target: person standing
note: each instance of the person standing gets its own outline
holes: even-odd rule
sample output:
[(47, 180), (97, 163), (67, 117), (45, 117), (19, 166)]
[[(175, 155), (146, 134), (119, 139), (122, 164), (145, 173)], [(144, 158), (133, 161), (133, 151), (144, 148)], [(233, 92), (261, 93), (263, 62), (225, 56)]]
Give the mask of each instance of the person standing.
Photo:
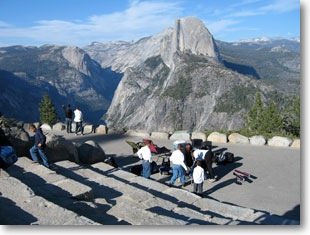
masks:
[(169, 186), (175, 185), (174, 184), (177, 178), (181, 178), (180, 179), (182, 186), (183, 187), (185, 187), (185, 171), (188, 172), (188, 170), (184, 162), (184, 155), (182, 151), (182, 145), (180, 144), (176, 147), (178, 148), (174, 151), (170, 157), (170, 162), (172, 162), (172, 170), (173, 174), (168, 184), (169, 184)]
[(72, 133), (72, 124), (73, 112), (71, 108), (71, 106), (72, 105), (68, 104), (67, 107), (63, 106), (65, 114), (66, 126), (67, 133)]
[(196, 150), (193, 153), (193, 155), (195, 159), (195, 161), (201, 161), (202, 165), (202, 169), (203, 167), (209, 173), (209, 177), (208, 181), (211, 182), (211, 183), (216, 181), (216, 177), (214, 171), (212, 167), (212, 162), (213, 152), (210, 150), (206, 146)]
[(77, 135), (80, 130), (82, 135), (83, 135), (83, 114), (80, 109), (81, 108), (77, 107), (76, 108), (74, 112), (74, 122), (76, 123), (75, 134)]
[(140, 159), (142, 159), (142, 176), (146, 178), (149, 178), (151, 174), (151, 161), (152, 156), (150, 148), (151, 141), (149, 140), (145, 140), (145, 144), (147, 144), (138, 150), (137, 154)]
[(199, 195), (202, 196), (203, 189), (204, 175), (204, 170), (201, 166), (202, 164), (200, 160), (196, 161), (196, 166), (193, 171), (193, 183), (194, 181), (193, 190), (194, 193)]
[(34, 143), (33, 147), (30, 148), (30, 154), (33, 161), (38, 163), (39, 162), (38, 158), (38, 154), (41, 159), (45, 167), (50, 168), (50, 166), (45, 152), (46, 144), (46, 138), (41, 129), (36, 127), (34, 124), (31, 124), (29, 128), (30, 132), (35, 133), (34, 139)]
[(193, 155), (193, 148), (191, 144), (189, 143), (188, 142), (185, 146), (185, 154), (184, 152), (185, 158), (185, 162), (186, 166), (190, 168), (192, 167), (194, 162)]

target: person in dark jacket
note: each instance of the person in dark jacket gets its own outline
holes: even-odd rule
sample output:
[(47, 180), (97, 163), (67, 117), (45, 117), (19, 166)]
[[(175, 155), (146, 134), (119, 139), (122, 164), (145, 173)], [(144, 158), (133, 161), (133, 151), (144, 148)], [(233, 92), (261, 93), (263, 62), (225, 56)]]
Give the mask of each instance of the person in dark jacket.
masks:
[(34, 124), (31, 124), (29, 130), (34, 133), (35, 133), (34, 140), (34, 145), (35, 146), (31, 147), (30, 152), (31, 157), (34, 162), (39, 162), (38, 158), (38, 154), (39, 155), (42, 161), (44, 166), (48, 168), (50, 167), (49, 164), (48, 160), (46, 156), (45, 150), (46, 146), (46, 138), (41, 129), (36, 127)]
[(73, 112), (70, 105), (71, 104), (67, 105), (67, 107), (63, 106), (64, 112), (65, 112), (66, 126), (67, 133), (72, 133), (72, 126)]

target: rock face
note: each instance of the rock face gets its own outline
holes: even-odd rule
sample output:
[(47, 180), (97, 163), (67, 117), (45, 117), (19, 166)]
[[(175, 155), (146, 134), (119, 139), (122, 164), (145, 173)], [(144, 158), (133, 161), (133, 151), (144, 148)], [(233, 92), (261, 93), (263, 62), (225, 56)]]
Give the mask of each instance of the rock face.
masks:
[(30, 156), (29, 151), (29, 150), (33, 143), (28, 133), (24, 131), (23, 127), (24, 126), (19, 124), (15, 121), (13, 120), (9, 120), (0, 117), (0, 128), (3, 132), (3, 133), (6, 137), (6, 138), (15, 150), (18, 157), (26, 156)]
[(204, 55), (219, 61), (219, 53), (214, 40), (212, 36), (201, 20), (193, 17), (187, 17), (175, 21), (175, 28), (169, 28), (158, 34), (151, 37), (147, 37), (133, 43), (120, 41), (108, 43), (102, 43), (96, 42), (84, 48), (90, 56), (100, 63), (102, 67), (110, 67), (116, 71), (125, 72), (128, 67), (136, 67), (149, 58), (160, 56), (168, 67), (173, 67), (173, 55), (177, 50), (182, 52), (189, 51), (196, 55)]
[(116, 91), (107, 114), (108, 127), (112, 129), (144, 129), (148, 131), (172, 132), (185, 129), (199, 131), (210, 129), (240, 129), (244, 125), (242, 117), (250, 107), (256, 91), (261, 91), (264, 95), (273, 90), (269, 87), (263, 85), (257, 81), (228, 69), (222, 64), (214, 41), (212, 36), (202, 22), (193, 18), (186, 18), (177, 21), (175, 28), (165, 33), (161, 42), (161, 49), (141, 63), (125, 70), (123, 78)]
[[(48, 93), (54, 104), (59, 115), (63, 117), (62, 105), (70, 104), (73, 106), (79, 105), (84, 113), (84, 118), (92, 122), (97, 122), (108, 108), (112, 99), (115, 90), (122, 75), (108, 69), (104, 69), (83, 50), (77, 47), (71, 46), (60, 46), (46, 45), (39, 47), (25, 47), (21, 46), (5, 47), (1, 48), (0, 61), (0, 106), (2, 110), (6, 110), (6, 115), (12, 117), (29, 122), (39, 119), (37, 109), (37, 105), (40, 101), (44, 93)], [(29, 93), (29, 90), (34, 90), (38, 92)]]
[(106, 158), (105, 152), (102, 149), (96, 142), (92, 141), (87, 141), (78, 147), (78, 154), (80, 162), (86, 164), (92, 164), (100, 162), (103, 162)]

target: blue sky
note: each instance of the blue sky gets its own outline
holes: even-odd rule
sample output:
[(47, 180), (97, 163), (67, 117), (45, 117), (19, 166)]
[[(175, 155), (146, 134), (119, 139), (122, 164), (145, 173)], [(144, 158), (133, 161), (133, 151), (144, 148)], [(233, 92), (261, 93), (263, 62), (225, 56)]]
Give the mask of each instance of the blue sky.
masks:
[(60, 44), (84, 46), (94, 41), (137, 40), (142, 37), (149, 36), (160, 32), (166, 28), (173, 26), (176, 19), (187, 16), (195, 16), (202, 19), (216, 40), (231, 41), (260, 37), (300, 37), (300, 0), (178, 0), (174, 1), (156, 0), (115, 0), (111, 1), (101, 0), (0, 0), (0, 46), (17, 45), (15, 44), (27, 45)]

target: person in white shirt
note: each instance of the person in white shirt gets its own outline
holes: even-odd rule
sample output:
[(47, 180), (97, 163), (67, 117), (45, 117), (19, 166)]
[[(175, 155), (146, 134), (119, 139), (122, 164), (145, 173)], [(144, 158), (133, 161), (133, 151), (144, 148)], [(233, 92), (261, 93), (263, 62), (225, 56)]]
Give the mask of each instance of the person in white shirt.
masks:
[(201, 161), (199, 160), (197, 161), (196, 162), (196, 167), (194, 168), (193, 175), (193, 180), (194, 184), (193, 187), (193, 191), (195, 194), (202, 195), (203, 190), (204, 174), (204, 170), (201, 166)]
[(216, 181), (216, 177), (214, 171), (212, 167), (212, 160), (213, 154), (211, 150), (209, 150), (207, 146), (205, 146), (201, 148), (203, 149), (198, 149), (193, 152), (193, 155), (195, 159), (195, 161), (201, 161), (201, 167), (206, 170), (207, 170), (209, 174), (209, 178), (208, 181), (211, 182), (212, 182)]
[(77, 135), (80, 130), (81, 132), (82, 136), (83, 134), (83, 124), (82, 126), (83, 120), (83, 114), (79, 108), (80, 107), (77, 107), (74, 112), (74, 122), (76, 123), (75, 134)]
[(177, 150), (173, 151), (172, 155), (170, 157), (170, 161), (172, 164), (172, 168), (173, 174), (169, 182), (169, 186), (174, 185), (175, 182), (177, 178), (180, 178), (180, 180), (183, 188), (185, 185), (185, 170), (186, 172), (188, 171), (187, 167), (184, 162), (184, 155), (181, 150), (182, 150), (182, 146), (180, 143)]
[(142, 161), (142, 176), (146, 178), (149, 178), (151, 174), (151, 166), (152, 156), (151, 151), (149, 147), (149, 145), (152, 143), (148, 140), (144, 143), (146, 143), (146, 145), (138, 150), (137, 154), (138, 156)]

